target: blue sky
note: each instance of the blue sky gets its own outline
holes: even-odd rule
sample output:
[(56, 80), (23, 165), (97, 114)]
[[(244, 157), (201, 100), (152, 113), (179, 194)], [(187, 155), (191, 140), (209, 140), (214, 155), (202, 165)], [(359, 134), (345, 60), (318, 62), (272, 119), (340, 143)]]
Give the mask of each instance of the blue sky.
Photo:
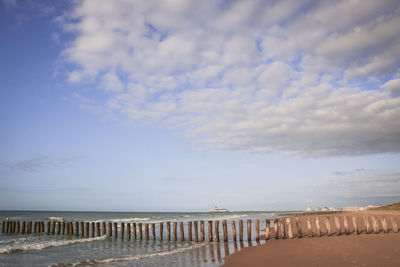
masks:
[(398, 1), (172, 1), (23, 1), (1, 0), (0, 8), (0, 209), (147, 211), (204, 211), (216, 205), (233, 210), (301, 209), (312, 207), (382, 204), (400, 201), (400, 27), (400, 6)]

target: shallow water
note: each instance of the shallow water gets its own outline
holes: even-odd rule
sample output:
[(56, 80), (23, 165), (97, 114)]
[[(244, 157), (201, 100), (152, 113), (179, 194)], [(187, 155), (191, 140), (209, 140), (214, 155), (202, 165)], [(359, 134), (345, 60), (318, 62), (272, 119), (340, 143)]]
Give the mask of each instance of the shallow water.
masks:
[[(252, 219), (253, 239), (255, 235), (254, 220), (260, 219), (262, 230), (265, 226), (265, 219), (273, 218), (280, 216), (274, 212), (238, 212), (216, 213), (148, 213), (126, 212), (43, 212), (21, 211), (1, 211), (0, 220), (39, 221), (82, 221), (95, 222), (156, 223), (156, 233), (159, 234), (159, 222), (173, 221), (183, 221), (187, 230), (187, 221), (228, 220), (228, 229), (229, 243), (206, 242), (174, 241), (166, 241), (166, 228), (164, 224), (164, 241), (154, 240), (146, 241), (132, 240), (103, 236), (93, 238), (62, 235), (53, 235), (44, 233), (38, 234), (0, 234), (0, 266), (76, 266), (91, 265), (116, 266), (218, 266), (222, 263), (225, 256), (250, 245), (255, 246), (256, 242), (233, 243), (230, 222), (232, 220), (244, 220), (244, 229), (247, 229), (246, 220)], [(220, 223), (220, 238), (222, 241), (222, 227)], [(247, 240), (246, 232), (243, 239)], [(207, 223), (205, 227), (207, 237)]]

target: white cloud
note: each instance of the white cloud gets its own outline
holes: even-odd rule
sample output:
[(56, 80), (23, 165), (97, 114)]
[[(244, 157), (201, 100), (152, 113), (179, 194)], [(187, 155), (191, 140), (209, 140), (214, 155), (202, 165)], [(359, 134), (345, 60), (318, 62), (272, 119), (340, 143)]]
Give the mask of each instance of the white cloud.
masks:
[[(70, 15), (74, 20), (64, 24), (65, 29), (74, 33), (75, 37), (61, 55), (72, 66), (67, 74), (69, 81), (91, 83), (97, 88), (107, 91), (104, 105), (138, 123), (152, 123), (185, 132), (189, 138), (200, 140), (215, 148), (256, 152), (281, 151), (285, 153), (312, 156), (353, 155), (376, 153), (400, 152), (400, 102), (397, 78), (400, 59), (400, 29), (400, 4), (396, 1), (296, 1), (164, 1), (160, 3), (153, 1), (78, 1)], [(382, 92), (381, 88), (391, 93)]]

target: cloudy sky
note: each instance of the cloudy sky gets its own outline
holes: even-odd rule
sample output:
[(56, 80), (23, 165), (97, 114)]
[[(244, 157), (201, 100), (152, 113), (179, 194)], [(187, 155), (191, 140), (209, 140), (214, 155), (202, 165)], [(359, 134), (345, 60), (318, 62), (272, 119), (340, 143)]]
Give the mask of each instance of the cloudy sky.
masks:
[(400, 1), (265, 1), (191, 1), (177, 0), (155, 1), (52, 1), (0, 0), (0, 209), (170, 211), (203, 211), (216, 205), (234, 210), (302, 209), (308, 207), (384, 204), (400, 200)]

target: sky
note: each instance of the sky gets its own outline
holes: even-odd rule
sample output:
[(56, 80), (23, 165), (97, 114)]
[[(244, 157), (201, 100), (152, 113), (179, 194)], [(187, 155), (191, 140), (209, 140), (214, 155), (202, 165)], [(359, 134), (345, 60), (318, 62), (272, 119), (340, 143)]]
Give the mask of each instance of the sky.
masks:
[(400, 4), (398, 0), (294, 1), (211, 1), (167, 0), (163, 1), (93, 0), (70, 1), (0, 0), (0, 210), (157, 211), (205, 211), (216, 206), (234, 210), (299, 210), (308, 207), (331, 207), (381, 205), (400, 201)]

